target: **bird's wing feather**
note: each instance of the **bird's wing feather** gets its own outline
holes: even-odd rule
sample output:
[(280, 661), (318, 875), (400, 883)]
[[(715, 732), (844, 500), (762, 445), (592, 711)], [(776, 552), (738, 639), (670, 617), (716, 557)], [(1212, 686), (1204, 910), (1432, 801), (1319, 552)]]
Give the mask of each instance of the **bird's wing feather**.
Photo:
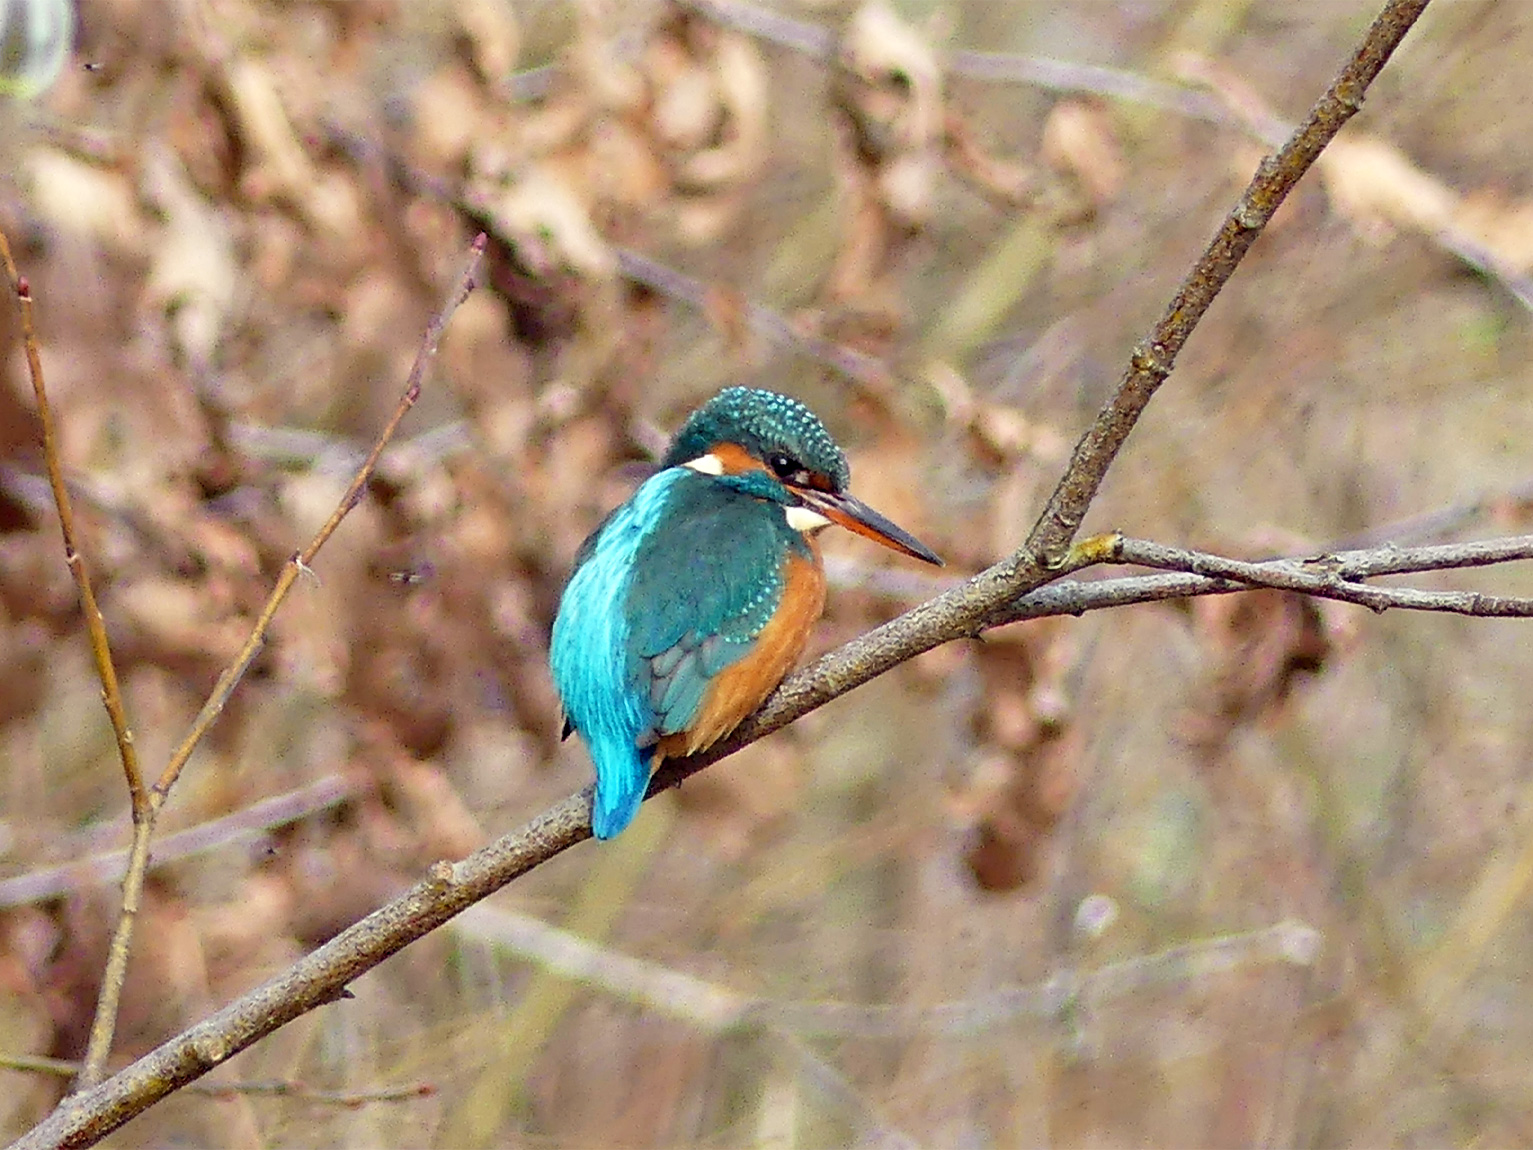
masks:
[(550, 669), (567, 714), (567, 726), (576, 728), (588, 746), (597, 775), (592, 817), (593, 833), (607, 839), (620, 832), (634, 816), (647, 788), (652, 760), (654, 714), (647, 698), (632, 691), (627, 672), (628, 642), (622, 603), (639, 543), (662, 516), (668, 492), (679, 476), (674, 470), (651, 478), (582, 544), (570, 578), (563, 591), (550, 642)]
[(628, 681), (633, 690), (647, 699), (655, 714), (654, 738), (684, 731), (698, 715), (713, 677), (745, 656), (778, 607), (784, 591), (784, 561), (795, 537), (778, 508), (757, 498), (727, 488), (710, 477), (688, 474), (668, 491), (665, 530), (649, 534), (637, 548), (625, 605), (629, 643)]

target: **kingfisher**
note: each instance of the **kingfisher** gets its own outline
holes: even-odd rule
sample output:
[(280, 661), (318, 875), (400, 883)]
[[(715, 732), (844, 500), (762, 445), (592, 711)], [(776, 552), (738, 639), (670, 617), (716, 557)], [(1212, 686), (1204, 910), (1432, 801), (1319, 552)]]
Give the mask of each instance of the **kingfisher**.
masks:
[(767, 390), (731, 386), (691, 414), (669, 444), (658, 471), (605, 519), (579, 548), (552, 629), (549, 665), (565, 711), (564, 737), (577, 731), (589, 750), (596, 776), (591, 830), (597, 839), (611, 839), (631, 822), (662, 759), (701, 752), (731, 732), (767, 697), (796, 662), (825, 603), (825, 580), (816, 534), (834, 523), (914, 558), (940, 566), (943, 560), (921, 542), (850, 494), (846, 456), (816, 416), (799, 401)]

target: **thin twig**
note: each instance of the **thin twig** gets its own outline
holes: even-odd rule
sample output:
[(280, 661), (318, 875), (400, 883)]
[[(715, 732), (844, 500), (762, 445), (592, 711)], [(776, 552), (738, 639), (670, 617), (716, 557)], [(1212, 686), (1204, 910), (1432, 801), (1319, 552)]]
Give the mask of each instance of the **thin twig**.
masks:
[[(1080, 521), (1117, 452), (1213, 297), (1229, 278), (1281, 199), (1360, 104), (1365, 91), (1426, 5), (1426, 0), (1390, 0), (1302, 128), (1275, 158), (1265, 162), (1159, 323), (1136, 351), (1117, 393), (1079, 444), (1052, 499), (1021, 550), (966, 583), (834, 652), (788, 680), (738, 732), (706, 755), (669, 761), (654, 786), (662, 789), (914, 656), (954, 639), (980, 634), (1025, 595), (1069, 572), (1107, 557), (1098, 539), (1072, 546)], [(72, 1096), (16, 1144), (19, 1149), (88, 1144), (298, 1016), (343, 996), (349, 982), (487, 895), (590, 835), (590, 787), (550, 807), (532, 822), (455, 864), (439, 863), (412, 890), (350, 927), (282, 973), (151, 1052), (93, 1090)]]
[(1167, 83), (1124, 70), (1040, 56), (974, 51), (955, 51), (946, 60), (948, 74), (978, 81), (1020, 83), (1057, 92), (1097, 96), (1165, 110), (1190, 118), (1221, 125), (1242, 126), (1240, 120), (1211, 94), (1181, 85)]
[(804, 1037), (912, 1038), (935, 1035), (957, 1037), (982, 1035), (1019, 1018), (1054, 1019), (1084, 996), (1100, 1003), (1139, 994), (1153, 987), (1190, 983), (1262, 963), (1312, 964), (1318, 954), (1319, 934), (1305, 923), (1286, 921), (1261, 929), (1192, 942), (1094, 970), (1061, 972), (1040, 983), (999, 987), (968, 999), (918, 1006), (820, 1001), (788, 1001), (736, 992), (699, 977), (609, 949), (531, 916), (481, 905), (458, 917), (453, 928), (464, 936), (504, 948), (548, 971), (715, 1034), (742, 1028), (770, 1028)]
[(56, 428), (46, 391), (40, 353), (33, 322), (33, 302), (28, 281), (19, 274), (6, 234), (0, 228), (0, 257), (18, 302), (25, 352), (42, 430), (44, 454), (54, 502), (58, 512), (66, 562), (79, 591), (94, 663), (103, 687), (103, 701), (111, 723), (130, 794), (135, 819), (140, 819), (147, 808), (147, 797), (131, 729), (129, 725), (103, 619), (90, 580), (87, 562), (80, 548), (74, 522), (72, 503), (65, 481)]
[(432, 1083), (423, 1083), (356, 1091), (315, 1090), (299, 1080), (272, 1080), (237, 1080), (226, 1083), (214, 1082), (191, 1084), (196, 1092), (215, 1099), (225, 1099), (237, 1096), (281, 1097), (302, 1102), (345, 1109), (357, 1109), (370, 1104), (414, 1101), (435, 1095), (438, 1088)]
[(1335, 545), (1350, 549), (1368, 548), (1391, 542), (1399, 544), (1424, 542), (1433, 539), (1441, 539), (1485, 518), (1495, 518), (1501, 509), (1510, 508), (1516, 513), (1533, 501), (1533, 479), (1525, 479), (1502, 488), (1487, 489), (1466, 500), (1365, 529), (1345, 537)]
[[(298, 1080), (273, 1079), (266, 1080), (189, 1083), (186, 1091), (215, 1099), (243, 1096), (283, 1097), (316, 1104), (354, 1110), (370, 1103), (409, 1101), (432, 1096), (437, 1092), (437, 1087), (429, 1083), (346, 1092), (315, 1089)], [(40, 1056), (0, 1054), (0, 1069), (66, 1078), (76, 1077), (83, 1064), (74, 1061)]]
[(472, 253), (447, 302), (429, 323), (397, 406), (332, 513), (307, 546), (288, 559), (240, 652), (224, 671), (181, 744), (175, 750), (152, 791), (162, 798), (174, 783), (200, 741), (220, 713), (263, 645), (269, 624), (299, 576), (309, 569), (316, 556), (344, 518), (360, 501), (381, 456), (403, 419), (417, 402), (425, 369), (435, 355), (448, 320), (476, 286), (476, 273), (488, 240), (481, 233), (472, 244)]
[[(1032, 55), (959, 50), (942, 57), (944, 74), (984, 82), (1021, 83), (1053, 91), (1099, 96), (1165, 109), (1187, 117), (1224, 125), (1244, 126), (1240, 117), (1215, 96), (1186, 86), (1166, 83), (1127, 71)], [(836, 52), (837, 32), (822, 25), (798, 20), (741, 0), (678, 0), (681, 6), (717, 24), (798, 53), (818, 62), (828, 62)]]
[(1355, 604), (1380, 612), (1393, 607), (1480, 617), (1533, 618), (1533, 599), (1468, 592), (1440, 592), (1369, 585), (1358, 580), (1378, 575), (1474, 567), (1533, 558), (1533, 535), (1474, 543), (1324, 555), (1311, 558), (1248, 562), (1116, 535), (1107, 562), (1138, 565), (1232, 581), (1250, 586), (1282, 589)]
[[(156, 817), (180, 774), (264, 644), (268, 627), (300, 574), (309, 570), (316, 555), (362, 496), (385, 447), (418, 398), (426, 366), (434, 356), (448, 320), (472, 290), (487, 241), (482, 234), (475, 239), (469, 260), (446, 303), (428, 325), (399, 403), (335, 509), (305, 549), (290, 557), (238, 654), (219, 679), (154, 785), (145, 793), (140, 775), (133, 808), (133, 834), (122, 884), (122, 905), (109, 947), (77, 1091), (90, 1089), (102, 1080), (111, 1048), (147, 867)], [(54, 482), (61, 509), (68, 506), (60, 469)], [(73, 568), (79, 552), (73, 550), (70, 531), (66, 527), (66, 544)], [(24, 281), (17, 280), (25, 318), (28, 299)], [(39, 402), (46, 416), (46, 402), (39, 383)], [(89, 615), (100, 620), (91, 598)], [(115, 689), (115, 674), (108, 684), (108, 693)], [(34, 355), (34, 342), (29, 343), (29, 358)]]
[(854, 1121), (858, 1136), (852, 1144), (873, 1147), (883, 1150), (918, 1150), (922, 1143), (911, 1137), (876, 1110), (862, 1092), (856, 1089), (846, 1076), (807, 1043), (789, 1035), (780, 1039), (797, 1064), (799, 1073), (806, 1082), (828, 1100), (843, 1108)]
[[(361, 788), (358, 782), (341, 774), (332, 774), (283, 794), (258, 801), (220, 817), (165, 836), (156, 842), (149, 865), (151, 870), (232, 844), (253, 842), (275, 830), (334, 807), (356, 795)], [(117, 879), (122, 874), (129, 853), (126, 849), (110, 851), (0, 879), (0, 909), (30, 904)]]
[(132, 836), (122, 883), (122, 903), (109, 945), (87, 1044), (87, 1051), (75, 1089), (87, 1089), (103, 1079), (114, 1036), (134, 930), (141, 905), (143, 882), (147, 869), (156, 811), (152, 803), (149, 810), (141, 816), (135, 811)]
[[(25, 352), (41, 425), (46, 466), (63, 540), (65, 560), (79, 592), (95, 668), (102, 685), (102, 697), (116, 741), (130, 797), (133, 830), (129, 870), (147, 863), (155, 807), (146, 790), (104, 623), (75, 528), (72, 503), (64, 477), (56, 427), (47, 393), (32, 313), (33, 305), (29, 282), (18, 272), (7, 237), (0, 229), (0, 255), (18, 302)], [(112, 936), (96, 1010), (90, 1031), (81, 1084), (90, 1086), (102, 1078), (113, 1035), (126, 963), (139, 904), (140, 888), (125, 878), (122, 908)]]
[(755, 5), (732, 0), (678, 0), (679, 5), (713, 22), (776, 45), (788, 48), (818, 62), (828, 62), (835, 53), (837, 37), (834, 31), (821, 25), (800, 21)]

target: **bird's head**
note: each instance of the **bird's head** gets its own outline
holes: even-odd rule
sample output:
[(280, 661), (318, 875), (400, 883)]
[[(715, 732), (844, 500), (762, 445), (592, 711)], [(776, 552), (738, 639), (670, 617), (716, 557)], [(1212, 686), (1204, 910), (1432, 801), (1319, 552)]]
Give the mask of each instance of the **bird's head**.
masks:
[(804, 404), (775, 392), (732, 386), (692, 413), (670, 443), (662, 467), (685, 466), (704, 474), (731, 478), (734, 485), (784, 504), (790, 526), (809, 534), (834, 523), (905, 554), (939, 566), (943, 561), (917, 539), (848, 493), (850, 474), (844, 454), (821, 422)]

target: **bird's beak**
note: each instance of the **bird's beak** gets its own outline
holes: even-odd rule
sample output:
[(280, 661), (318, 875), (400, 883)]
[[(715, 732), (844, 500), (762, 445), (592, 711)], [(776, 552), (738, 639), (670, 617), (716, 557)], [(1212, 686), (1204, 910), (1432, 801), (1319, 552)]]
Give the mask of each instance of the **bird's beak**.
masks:
[(894, 523), (851, 495), (795, 486), (793, 490), (805, 507), (838, 525), (902, 553), (937, 566), (943, 566), (943, 560), (930, 549)]

